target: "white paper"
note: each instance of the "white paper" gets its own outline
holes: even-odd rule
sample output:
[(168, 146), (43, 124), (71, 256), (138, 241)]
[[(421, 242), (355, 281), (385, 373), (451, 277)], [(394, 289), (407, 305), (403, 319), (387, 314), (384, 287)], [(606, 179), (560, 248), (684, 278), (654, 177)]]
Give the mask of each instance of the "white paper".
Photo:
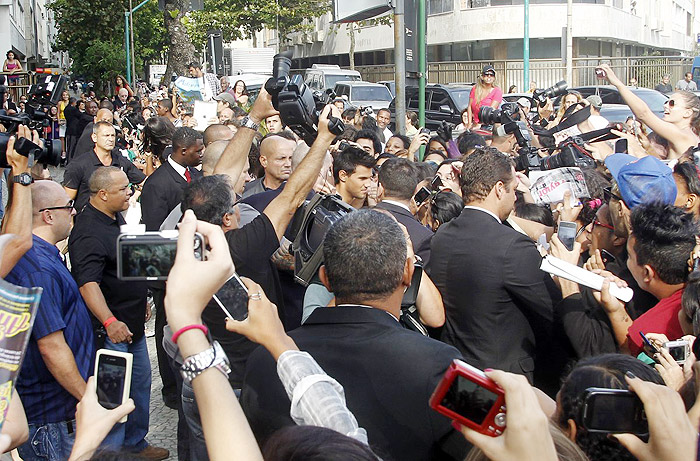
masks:
[(534, 199), (537, 204), (548, 204), (562, 202), (564, 197), (564, 192), (570, 189), (572, 196), (572, 207), (574, 202), (577, 203), (577, 199), (590, 197), (583, 175), (579, 167), (565, 167), (557, 169), (530, 172), (529, 177), (532, 184), (530, 191)]
[[(553, 275), (569, 280), (597, 291), (601, 290), (603, 285), (604, 277), (549, 255), (543, 258), (540, 269)], [(626, 303), (632, 299), (633, 295), (633, 290), (628, 287), (621, 288), (611, 282), (609, 291), (611, 295)]]
[(212, 101), (208, 102), (202, 101), (194, 101), (194, 112), (193, 117), (197, 123), (195, 129), (199, 131), (204, 131), (209, 125), (211, 119), (217, 117), (217, 101)]

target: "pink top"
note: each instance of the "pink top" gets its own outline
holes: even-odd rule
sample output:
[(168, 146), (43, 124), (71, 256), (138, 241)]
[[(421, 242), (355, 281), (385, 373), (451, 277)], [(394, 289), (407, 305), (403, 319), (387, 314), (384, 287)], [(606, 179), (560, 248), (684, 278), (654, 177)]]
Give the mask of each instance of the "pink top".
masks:
[(6, 67), (8, 71), (14, 70), (14, 69), (19, 67), (19, 65), (15, 62), (10, 63), (9, 61), (6, 61), (5, 66)]
[(472, 115), (473, 119), (476, 123), (480, 123), (478, 116), (478, 112), (480, 107), (485, 106), (491, 106), (492, 102), (496, 100), (499, 104), (502, 100), (502, 91), (500, 88), (496, 87), (491, 90), (488, 95), (478, 102), (476, 100), (475, 95), (476, 85), (471, 89), (470, 96), (470, 102), (472, 111)]

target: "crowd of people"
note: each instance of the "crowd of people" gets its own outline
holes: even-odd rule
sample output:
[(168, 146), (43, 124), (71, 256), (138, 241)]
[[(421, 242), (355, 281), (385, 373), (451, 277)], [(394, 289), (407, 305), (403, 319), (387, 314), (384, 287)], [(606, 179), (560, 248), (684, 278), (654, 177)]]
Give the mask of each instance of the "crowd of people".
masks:
[[(700, 155), (700, 99), (683, 88), (671, 94), (660, 119), (606, 65), (600, 67), (636, 116), (624, 122), (600, 117), (601, 99), (568, 92), (557, 109), (553, 102), (518, 104), (519, 128), (527, 131), (528, 147), (510, 126), (479, 120), (480, 107), (498, 108), (501, 96), (493, 66), (485, 66), (461, 126), (422, 131), (415, 114), (407, 114), (406, 133), (393, 133), (388, 108), (371, 114), (337, 99), (320, 112), (317, 137), (310, 147), (287, 127), (264, 88), (252, 99), (243, 83), (209, 77), (194, 63), (189, 75), (201, 79), (211, 100), (217, 101), (217, 118), (200, 127), (172, 89), (133, 88), (117, 76), (113, 98), (86, 97), (85, 109), (66, 91), (56, 111), (65, 121), (65, 169), (61, 185), (13, 149), (19, 136), (42, 142), (23, 125), (8, 141), (10, 199), (2, 232), (16, 235), (2, 252), (0, 275), (14, 284), (44, 288), (10, 413), (0, 436), (4, 451), (17, 446), (22, 459), (166, 459), (168, 451), (147, 443), (152, 375), (144, 329), (153, 314), (164, 404), (177, 410), (177, 457), (182, 460), (230, 459), (475, 460), (697, 460), (700, 413), (696, 335), (700, 332)], [(481, 370), (505, 392), (506, 423), (501, 435), (492, 438), (430, 409), (430, 396), (455, 358)], [(179, 229), (177, 256), (167, 282), (126, 281), (118, 276), (117, 240), (129, 218), (153, 231)], [(322, 237), (322, 264), (307, 285), (295, 282), (295, 213), (318, 194), (333, 196), (346, 210)], [(533, 193), (545, 157), (559, 154), (560, 143), (600, 130), (627, 140), (627, 152), (616, 151), (616, 141), (590, 139), (577, 150), (580, 194), (569, 188), (561, 199), (543, 204)], [(590, 430), (584, 413), (590, 388), (629, 390), (643, 404), (648, 434)], [(97, 403), (93, 373), (96, 348), (132, 353), (131, 399), (111, 411)], [(596, 288), (540, 269), (544, 257), (578, 266), (603, 280)], [(206, 238), (207, 258), (195, 259), (194, 232)], [(669, 355), (668, 342), (685, 341), (687, 354), (680, 358)], [(560, 239), (560, 223), (576, 227), (571, 247)], [(343, 134), (332, 134), (328, 123), (332, 117), (345, 121)], [(633, 293), (626, 303), (614, 295), (624, 287)], [(248, 294), (241, 299), (239, 279), (240, 274)]]

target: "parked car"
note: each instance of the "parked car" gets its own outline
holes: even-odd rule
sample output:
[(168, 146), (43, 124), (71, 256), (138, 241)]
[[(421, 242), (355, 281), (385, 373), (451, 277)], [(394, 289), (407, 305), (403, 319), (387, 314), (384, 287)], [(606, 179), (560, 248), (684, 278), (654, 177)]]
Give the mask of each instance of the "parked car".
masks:
[(338, 82), (343, 81), (360, 81), (361, 77), (359, 72), (354, 70), (341, 69), (338, 65), (333, 65), (313, 64), (311, 68), (305, 71), (304, 80), (311, 90), (318, 93), (322, 93), (329, 89), (333, 89)]
[[(464, 84), (430, 84), (426, 86), (425, 95), (426, 120), (425, 127), (433, 131), (437, 129), (440, 125), (441, 121), (446, 121), (456, 126), (461, 123), (460, 114), (467, 106), (469, 102), (469, 96), (472, 86)], [(418, 87), (411, 86), (406, 88), (406, 106), (408, 111), (418, 112)], [(395, 99), (389, 104), (389, 108), (392, 113), (392, 120), (391, 129), (393, 130), (395, 126)]]
[(358, 107), (371, 106), (375, 113), (380, 109), (387, 108), (392, 100), (392, 96), (388, 88), (381, 84), (359, 81), (341, 81), (335, 85), (334, 92), (337, 97), (347, 97), (347, 102), (352, 106)]
[(396, 88), (395, 81), (393, 80), (385, 80), (387, 81), (382, 81), (376, 82), (385, 86), (390, 90), (393, 99), (394, 96), (395, 98)]
[[(600, 86), (587, 86), (572, 88), (571, 89), (580, 92), (584, 98), (596, 94), (601, 97), (603, 104), (601, 115), (612, 121), (613, 120), (604, 115), (603, 111), (606, 111), (606, 105), (612, 104), (617, 105), (626, 105), (619, 92), (613, 85), (602, 85)], [(637, 96), (643, 100), (656, 115), (662, 118), (664, 113), (664, 103), (669, 99), (668, 96), (653, 89), (641, 88), (632, 88), (628, 88)], [(618, 115), (614, 121), (619, 121)], [(618, 113), (620, 108), (616, 108)]]

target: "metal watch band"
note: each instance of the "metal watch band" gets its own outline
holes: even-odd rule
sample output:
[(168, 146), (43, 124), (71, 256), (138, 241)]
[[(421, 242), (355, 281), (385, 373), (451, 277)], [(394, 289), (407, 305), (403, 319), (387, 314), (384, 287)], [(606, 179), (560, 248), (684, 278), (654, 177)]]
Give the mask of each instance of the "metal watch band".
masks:
[(249, 116), (245, 116), (241, 121), (241, 127), (243, 127), (251, 129), (255, 131), (259, 129), (260, 124), (253, 121), (251, 120)]
[(29, 173), (20, 173), (19, 175), (13, 176), (11, 177), (11, 181), (18, 184), (22, 185), (27, 186), (31, 185), (34, 181), (32, 177)]
[(181, 366), (180, 371), (184, 381), (188, 384), (203, 372), (210, 368), (215, 368), (222, 372), (227, 378), (231, 370), (230, 363), (225, 353), (218, 342), (214, 341), (211, 347), (197, 354), (188, 357)]

